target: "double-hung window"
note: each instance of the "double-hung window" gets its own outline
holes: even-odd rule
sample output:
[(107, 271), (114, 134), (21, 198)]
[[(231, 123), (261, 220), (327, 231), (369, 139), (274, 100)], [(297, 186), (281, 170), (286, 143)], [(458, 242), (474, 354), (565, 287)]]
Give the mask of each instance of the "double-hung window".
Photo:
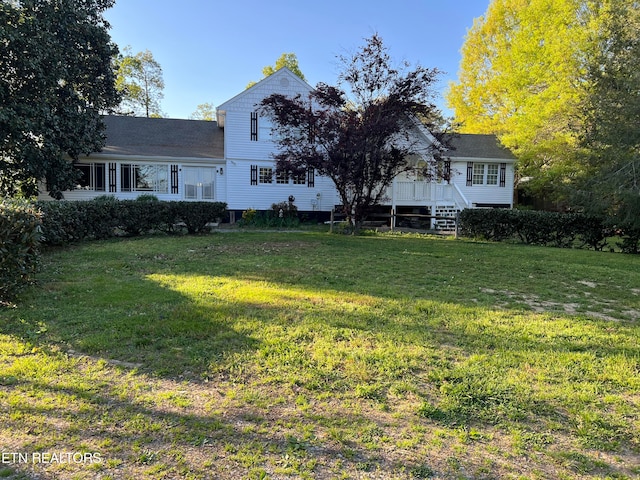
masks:
[(467, 186), (482, 185), (506, 187), (506, 163), (481, 163), (469, 162), (467, 166)]

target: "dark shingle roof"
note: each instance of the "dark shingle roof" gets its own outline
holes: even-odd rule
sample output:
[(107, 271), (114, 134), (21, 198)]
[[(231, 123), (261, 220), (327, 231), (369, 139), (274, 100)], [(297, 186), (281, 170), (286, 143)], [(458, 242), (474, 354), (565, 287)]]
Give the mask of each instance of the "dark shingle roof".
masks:
[(106, 154), (174, 157), (189, 158), (224, 158), (224, 138), (223, 131), (218, 127), (216, 122), (208, 121), (118, 116), (104, 116), (104, 120), (106, 127), (107, 142), (101, 153)]
[(479, 158), (494, 159), (515, 160), (514, 155), (507, 149), (501, 146), (494, 135), (468, 134), (459, 134), (450, 137), (452, 146), (456, 149), (447, 152), (447, 155), (454, 158)]

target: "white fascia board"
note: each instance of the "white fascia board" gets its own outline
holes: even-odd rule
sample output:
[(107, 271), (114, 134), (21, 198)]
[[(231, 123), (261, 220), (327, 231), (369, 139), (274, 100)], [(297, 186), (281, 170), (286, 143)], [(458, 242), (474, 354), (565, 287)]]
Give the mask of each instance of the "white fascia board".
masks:
[(517, 160), (515, 159), (506, 159), (491, 157), (463, 157), (447, 156), (451, 161), (472, 162), (481, 162), (502, 163), (515, 164)]
[(107, 154), (99, 153), (95, 153), (88, 157), (83, 157), (83, 160), (89, 160), (93, 159), (108, 160), (134, 162), (157, 163), (199, 163), (203, 164), (220, 163), (226, 163), (223, 158), (184, 157), (158, 156), (129, 155)]

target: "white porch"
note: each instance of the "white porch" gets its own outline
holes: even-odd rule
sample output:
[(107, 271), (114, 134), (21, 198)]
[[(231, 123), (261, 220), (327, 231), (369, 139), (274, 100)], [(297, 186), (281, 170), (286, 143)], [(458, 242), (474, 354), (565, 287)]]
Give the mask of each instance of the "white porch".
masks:
[(423, 206), (452, 205), (461, 210), (465, 208), (469, 208), (471, 204), (455, 183), (440, 183), (415, 180), (413, 181), (396, 180), (393, 184), (387, 196), (390, 200), (392, 207), (401, 206)]
[(396, 179), (387, 193), (392, 212), (392, 228), (396, 228), (396, 214), (400, 211), (408, 209), (402, 207), (414, 207), (409, 209), (415, 213), (418, 208), (428, 211), (427, 217), (430, 228), (441, 231), (450, 231), (455, 230), (455, 220), (457, 213), (472, 206), (471, 204), (455, 183), (439, 182), (431, 182), (419, 180)]

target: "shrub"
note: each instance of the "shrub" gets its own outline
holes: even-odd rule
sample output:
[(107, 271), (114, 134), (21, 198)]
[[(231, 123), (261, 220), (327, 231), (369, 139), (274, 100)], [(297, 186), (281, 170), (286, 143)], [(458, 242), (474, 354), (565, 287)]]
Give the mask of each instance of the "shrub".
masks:
[(85, 227), (83, 238), (80, 240), (93, 239), (106, 239), (115, 236), (115, 232), (120, 223), (120, 201), (113, 196), (106, 195), (87, 201), (77, 202), (79, 209), (79, 215), (83, 220)]
[(37, 268), (39, 256), (40, 226), (40, 214), (34, 206), (25, 201), (21, 201), (2, 199), (0, 203), (0, 305), (5, 304), (16, 295), (21, 288), (33, 281)]
[(297, 218), (298, 212), (297, 206), (293, 202), (289, 201), (282, 201), (284, 202), (275, 203), (271, 205), (271, 212), (274, 218), (286, 219)]
[(93, 239), (106, 239), (115, 235), (115, 229), (119, 223), (119, 217), (118, 200), (114, 197), (105, 196), (87, 201), (47, 201), (37, 202), (36, 206), (42, 214), (42, 223), (43, 243), (53, 246), (66, 245), (77, 242)]
[(576, 216), (576, 227), (578, 239), (585, 245), (598, 251), (602, 250), (607, 243), (607, 237), (612, 236), (613, 234), (611, 227), (607, 225), (606, 217), (598, 215), (582, 214)]
[(542, 211), (524, 210), (489, 209), (464, 209), (460, 215), (460, 230), (462, 235), (494, 241), (517, 240), (522, 243), (567, 248), (586, 245), (600, 251), (606, 243), (606, 238), (612, 234), (605, 217), (589, 215), (578, 213), (563, 213)]
[(623, 195), (622, 200), (616, 213), (615, 224), (616, 229), (622, 240), (618, 245), (624, 253), (631, 253), (636, 254), (640, 252), (640, 197), (636, 194)]
[(272, 204), (270, 209), (266, 211), (258, 211), (251, 209), (243, 212), (242, 217), (241, 226), (270, 227), (292, 227), (300, 225), (300, 220), (298, 217), (298, 209), (292, 200)]
[(216, 222), (222, 219), (226, 216), (227, 203), (219, 202), (171, 202), (173, 206), (176, 215), (176, 219), (184, 223), (187, 229), (190, 234), (198, 233), (204, 231), (208, 223)]
[(242, 212), (242, 220), (241, 218), (242, 225), (246, 225), (251, 224), (253, 223), (257, 214), (257, 210), (253, 209), (249, 209), (247, 210)]
[(130, 235), (138, 235), (152, 231), (170, 231), (175, 221), (175, 214), (169, 207), (167, 202), (162, 202), (152, 195), (144, 195), (135, 200), (125, 200), (120, 202), (118, 216), (118, 226), (126, 233)]
[(460, 231), (462, 235), (474, 238), (481, 238), (494, 241), (502, 241), (511, 238), (515, 232), (515, 225), (513, 211), (504, 209), (466, 209), (461, 212), (459, 217), (460, 225)]

